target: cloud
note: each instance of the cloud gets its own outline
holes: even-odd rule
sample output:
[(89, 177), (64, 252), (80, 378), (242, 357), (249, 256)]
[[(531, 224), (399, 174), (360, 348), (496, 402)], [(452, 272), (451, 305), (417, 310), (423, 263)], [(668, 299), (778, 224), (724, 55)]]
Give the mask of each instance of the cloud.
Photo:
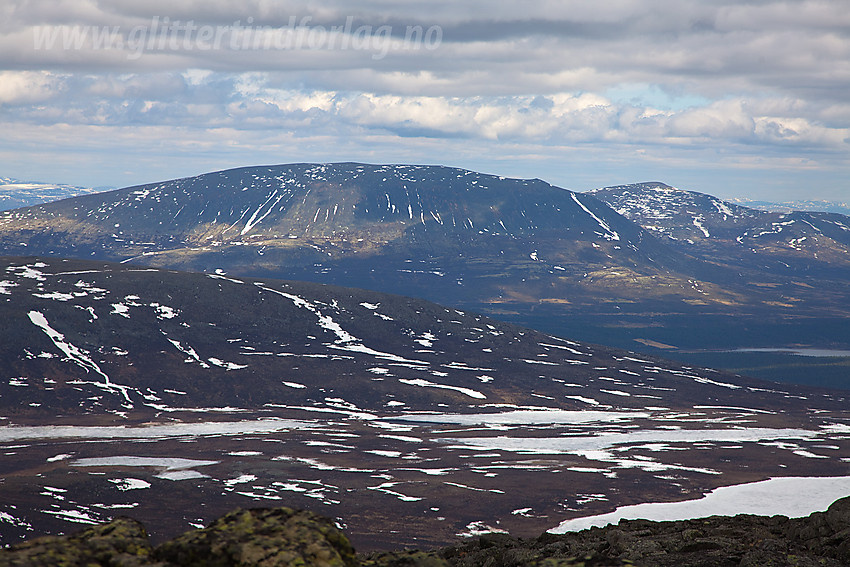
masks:
[(42, 102), (56, 96), (61, 90), (60, 79), (52, 74), (47, 72), (28, 71), (22, 72), (0, 71), (0, 107), (15, 105), (28, 105)]
[[(809, 175), (814, 165), (834, 172), (833, 187), (848, 170), (850, 66), (850, 14), (841, 1), (807, 0), (698, 1), (610, 0), (601, 11), (596, 1), (531, 0), (521, 3), (494, 0), (389, 2), (297, 1), (155, 0), (143, 3), (127, 0), (13, 0), (0, 6), (0, 125), (14, 132), (20, 148), (55, 144), (55, 152), (76, 151), (44, 134), (51, 130), (77, 129), (81, 147), (101, 148), (100, 138), (112, 138), (111, 159), (132, 159), (141, 147), (164, 162), (178, 158), (157, 152), (139, 138), (172, 130), (181, 134), (163, 138), (180, 145), (180, 162), (207, 163), (215, 146), (247, 148), (253, 144), (284, 148), (280, 156), (325, 151), (326, 159), (377, 155), (410, 156), (412, 161), (448, 162), (465, 155), (484, 163), (517, 163), (517, 152), (523, 152), (528, 162), (555, 171), (564, 151), (599, 157), (598, 168), (669, 164), (679, 171), (716, 170), (720, 154), (728, 169), (747, 168), (774, 175), (777, 167)], [(0, 156), (14, 156), (15, 141), (0, 144)], [(485, 147), (492, 157), (475, 159), (474, 146)], [(594, 167), (590, 160), (578, 161), (580, 167)]]

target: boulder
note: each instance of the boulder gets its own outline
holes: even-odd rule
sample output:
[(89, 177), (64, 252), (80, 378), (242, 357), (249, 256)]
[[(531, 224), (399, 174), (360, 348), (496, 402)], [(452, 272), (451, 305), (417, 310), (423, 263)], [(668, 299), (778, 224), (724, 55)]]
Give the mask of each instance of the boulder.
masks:
[(142, 524), (130, 518), (117, 518), (106, 524), (94, 526), (77, 533), (65, 536), (46, 536), (29, 540), (0, 551), (0, 567), (32, 566), (74, 566), (81, 565), (123, 567), (152, 566), (158, 563), (152, 559), (152, 550), (146, 530)]
[(355, 567), (359, 565), (353, 548), (347, 539), (331, 520), (308, 511), (297, 511), (287, 508), (236, 510), (218, 519), (206, 528), (189, 532), (163, 544), (155, 550), (156, 558), (167, 563), (188, 567), (229, 567), (234, 566), (283, 567)]

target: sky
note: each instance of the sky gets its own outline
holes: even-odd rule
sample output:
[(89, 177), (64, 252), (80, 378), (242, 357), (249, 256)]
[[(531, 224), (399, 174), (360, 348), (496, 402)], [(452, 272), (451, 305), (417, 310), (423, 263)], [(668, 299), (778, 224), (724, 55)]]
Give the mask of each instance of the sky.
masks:
[(128, 186), (246, 165), (345, 161), (447, 165), (506, 176), (541, 179), (574, 190), (653, 180), (726, 198), (850, 200), (850, 11), (845, 0), (524, 0), (282, 1), (264, 0), (2, 0), (0, 10), (0, 177), (88, 186)]

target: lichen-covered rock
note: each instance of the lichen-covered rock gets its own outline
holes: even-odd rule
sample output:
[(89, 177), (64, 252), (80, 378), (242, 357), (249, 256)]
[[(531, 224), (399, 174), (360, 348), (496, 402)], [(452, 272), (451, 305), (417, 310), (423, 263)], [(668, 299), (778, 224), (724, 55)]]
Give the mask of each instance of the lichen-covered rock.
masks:
[[(488, 534), (463, 544), (446, 548), (439, 552), (452, 567), (478, 567), (482, 566), (495, 567), (617, 567), (634, 565), (630, 560), (597, 553), (577, 553), (574, 546), (557, 539), (560, 536), (551, 536), (545, 534), (539, 538), (530, 540), (517, 538), (504, 534)], [(623, 537), (612, 533), (613, 538)]]
[(450, 564), (444, 559), (440, 557), (436, 551), (429, 552), (414, 550), (407, 550), (396, 552), (376, 552), (365, 557), (361, 563), (362, 567), (450, 567)]
[(276, 567), (355, 567), (359, 565), (352, 546), (339, 529), (329, 519), (307, 511), (297, 511), (287, 508), (238, 510), (227, 514), (204, 529), (189, 532), (156, 548), (155, 555), (157, 559), (176, 565), (188, 567), (232, 567), (241, 566)]
[(151, 557), (152, 550), (146, 530), (142, 524), (129, 518), (118, 518), (106, 524), (94, 526), (80, 532), (66, 536), (47, 536), (33, 539), (0, 551), (0, 567), (35, 566), (54, 566), (59, 567), (86, 566), (134, 567), (158, 565)]

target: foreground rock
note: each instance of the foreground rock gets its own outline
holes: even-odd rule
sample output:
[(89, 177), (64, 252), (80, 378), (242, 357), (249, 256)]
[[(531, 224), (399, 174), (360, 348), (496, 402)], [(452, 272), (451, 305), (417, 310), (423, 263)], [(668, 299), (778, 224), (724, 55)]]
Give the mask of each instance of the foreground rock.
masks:
[(290, 567), (303, 566), (332, 567), (356, 567), (359, 563), (347, 538), (336, 528), (331, 520), (307, 511), (296, 511), (286, 508), (269, 509), (236, 510), (220, 518), (204, 529), (188, 532), (155, 548), (150, 545), (145, 527), (129, 518), (119, 518), (105, 525), (93, 527), (74, 535), (63, 537), (44, 537), (20, 544), (0, 552), (0, 566), (57, 565), (118, 566), (125, 567), (148, 566), (182, 566), (213, 567), (244, 566)]
[(66, 536), (50, 536), (40, 537), (14, 546), (6, 550), (0, 550), (0, 565), (7, 566), (54, 565), (110, 565), (130, 567), (140, 565), (148, 565), (152, 563), (151, 556), (152, 550), (146, 530), (142, 524), (129, 518), (118, 518), (107, 524), (95, 526), (78, 533)]
[(743, 515), (672, 522), (623, 521), (616, 525), (563, 535), (544, 534), (535, 539), (523, 540), (503, 534), (490, 534), (462, 544), (432, 551), (381, 552), (357, 557), (346, 536), (329, 520), (311, 512), (282, 509), (235, 510), (204, 529), (190, 532), (154, 548), (150, 545), (144, 526), (126, 517), (67, 536), (38, 538), (0, 551), (0, 566), (48, 565), (137, 566), (222, 566), (419, 567), (610, 567), (623, 565), (716, 567), (749, 566), (841, 567), (850, 564), (850, 497), (835, 502), (828, 510), (797, 519)]
[(587, 563), (591, 565), (618, 565), (617, 560), (628, 560), (647, 567), (663, 567), (806, 566), (836, 567), (850, 565), (850, 497), (835, 502), (826, 512), (815, 513), (806, 518), (792, 519), (782, 516), (767, 517), (744, 515), (671, 522), (655, 522), (643, 520), (622, 521), (616, 525), (561, 535), (545, 534), (533, 540), (519, 540), (509, 536), (494, 534), (466, 544), (441, 550), (440, 554), (454, 567), (468, 567), (486, 565), (494, 567), (568, 565), (558, 562), (565, 558), (577, 556), (593, 556), (595, 561), (606, 559), (611, 563)]

